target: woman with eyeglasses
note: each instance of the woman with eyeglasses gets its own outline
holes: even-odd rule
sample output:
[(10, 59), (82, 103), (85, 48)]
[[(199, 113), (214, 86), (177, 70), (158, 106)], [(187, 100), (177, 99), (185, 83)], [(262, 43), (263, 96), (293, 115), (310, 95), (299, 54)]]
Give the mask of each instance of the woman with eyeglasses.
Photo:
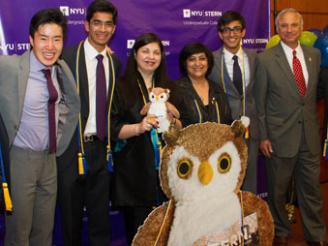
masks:
[(226, 124), (230, 124), (232, 120), (226, 96), (221, 88), (207, 77), (211, 71), (213, 64), (213, 56), (206, 46), (200, 43), (192, 43), (185, 46), (181, 51), (179, 57), (179, 65), (182, 76), (182, 78), (175, 82), (176, 89), (172, 96), (172, 100), (180, 113), (180, 119), (184, 127), (191, 124), (207, 122), (214, 122)]
[[(113, 198), (113, 205), (119, 208), (123, 213), (128, 243), (131, 244), (133, 238), (138, 228), (151, 211), (153, 207), (159, 205), (165, 198), (159, 186), (158, 172), (159, 164), (158, 160), (160, 147), (158, 141), (154, 141), (154, 137), (160, 137), (155, 130), (159, 123), (153, 121), (151, 116), (144, 116), (139, 113), (148, 100), (148, 92), (150, 88), (155, 87), (169, 88), (169, 80), (166, 74), (165, 56), (163, 46), (158, 36), (151, 33), (147, 33), (140, 36), (136, 39), (127, 63), (126, 69), (120, 81), (117, 85), (116, 92), (114, 96), (111, 118), (112, 139), (115, 141), (114, 153)], [(180, 125), (179, 120), (171, 118), (171, 124)]]

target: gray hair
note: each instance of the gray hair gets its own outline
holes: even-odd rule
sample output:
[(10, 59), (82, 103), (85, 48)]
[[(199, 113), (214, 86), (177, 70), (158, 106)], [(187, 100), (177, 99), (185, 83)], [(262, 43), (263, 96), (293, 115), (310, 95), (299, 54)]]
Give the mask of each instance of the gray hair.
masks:
[(293, 13), (297, 14), (300, 20), (301, 27), (303, 30), (303, 23), (304, 23), (302, 15), (295, 9), (293, 8), (286, 8), (282, 10), (281, 10), (276, 17), (275, 21), (276, 29), (277, 33), (278, 31), (278, 26), (279, 28), (278, 23), (280, 18), (284, 15), (288, 13)]

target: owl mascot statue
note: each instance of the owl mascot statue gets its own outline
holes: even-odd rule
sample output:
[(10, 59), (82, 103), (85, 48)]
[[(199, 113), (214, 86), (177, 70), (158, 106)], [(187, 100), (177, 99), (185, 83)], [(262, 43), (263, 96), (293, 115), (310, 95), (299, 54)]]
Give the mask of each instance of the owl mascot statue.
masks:
[(177, 109), (172, 104), (168, 102), (170, 91), (169, 89), (164, 89), (160, 87), (154, 87), (150, 89), (149, 94), (149, 98), (150, 102), (145, 105), (142, 109), (140, 113), (143, 115), (147, 114), (156, 116), (157, 120), (158, 120), (159, 126), (157, 129), (157, 133), (162, 133), (168, 130), (170, 125), (170, 122), (168, 118), (168, 113), (166, 112), (171, 112), (175, 118), (179, 118), (179, 113)]
[(265, 201), (249, 192), (244, 192), (240, 190), (245, 175), (247, 162), (247, 147), (243, 138), (244, 133), (249, 124), (249, 118), (242, 117), (242, 119), (233, 122), (231, 126), (217, 123), (207, 123), (191, 125), (181, 130), (171, 127), (168, 132), (164, 133), (164, 139), (166, 143), (162, 156), (160, 170), (161, 187), (170, 200), (153, 210), (138, 231), (133, 241), (132, 246), (165, 245), (173, 246), (208, 245), (253, 245), (267, 246), (272, 245), (274, 234), (274, 227), (272, 217)]

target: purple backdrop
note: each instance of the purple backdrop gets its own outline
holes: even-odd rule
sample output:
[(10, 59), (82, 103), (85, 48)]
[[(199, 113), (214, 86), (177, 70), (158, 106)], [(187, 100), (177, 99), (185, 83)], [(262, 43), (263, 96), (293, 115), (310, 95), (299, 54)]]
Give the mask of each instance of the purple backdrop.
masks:
[[(146, 32), (154, 32), (160, 36), (166, 49), (167, 59), (170, 76), (174, 79), (179, 78), (177, 56), (182, 47), (188, 42), (199, 41), (205, 43), (212, 51), (222, 46), (218, 40), (216, 28), (217, 20), (226, 10), (237, 10), (245, 16), (247, 25), (246, 37), (243, 41), (243, 46), (259, 49), (263, 48), (269, 37), (269, 0), (230, 0), (226, 1), (210, 0), (195, 1), (185, 0), (172, 1), (168, 0), (158, 0), (154, 1), (144, 0), (133, 1), (129, 0), (113, 0), (119, 11), (117, 30), (110, 46), (118, 55), (124, 65), (131, 46), (135, 37)], [(14, 0), (8, 1), (0, 0), (0, 54), (23, 53), (28, 47), (28, 27), (31, 16), (38, 10), (47, 7), (59, 7), (68, 16), (69, 29), (66, 45), (74, 44), (85, 37), (83, 22), (85, 18), (86, 6), (92, 1), (88, 0)]]
[[(218, 40), (216, 28), (218, 18), (227, 10), (237, 10), (246, 18), (247, 27), (246, 36), (243, 42), (244, 46), (250, 48), (263, 49), (270, 36), (269, 27), (270, 0), (204, 0), (200, 1), (182, 0), (173, 1), (169, 0), (140, 0), (136, 1), (130, 0), (113, 0), (114, 5), (119, 9), (118, 22), (115, 36), (109, 45), (120, 58), (124, 66), (135, 37), (146, 32), (153, 32), (159, 35), (163, 41), (165, 48), (169, 73), (171, 78), (176, 80), (179, 76), (178, 67), (178, 53), (186, 43), (197, 41), (203, 42), (213, 51), (222, 45)], [(0, 54), (21, 54), (29, 48), (28, 37), (28, 27), (31, 16), (40, 9), (48, 7), (59, 7), (68, 19), (69, 28), (66, 45), (75, 44), (86, 37), (83, 24), (86, 12), (86, 7), (92, 0), (0, 0)], [(115, 223), (113, 239), (113, 245), (125, 245), (121, 224)], [(260, 161), (259, 185), (262, 198), (266, 196), (266, 189), (264, 177), (263, 162)], [(57, 225), (55, 232), (54, 245), (62, 245)], [(2, 245), (4, 232), (2, 217), (0, 217), (0, 245)], [(115, 219), (115, 213), (111, 217)], [(83, 245), (87, 245), (86, 240)]]

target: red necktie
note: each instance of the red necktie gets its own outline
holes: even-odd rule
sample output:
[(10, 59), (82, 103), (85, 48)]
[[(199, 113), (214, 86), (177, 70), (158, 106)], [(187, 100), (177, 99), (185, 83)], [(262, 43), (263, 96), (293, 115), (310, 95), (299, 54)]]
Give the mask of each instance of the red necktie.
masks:
[(293, 50), (293, 68), (294, 78), (295, 78), (299, 93), (302, 96), (304, 96), (306, 92), (306, 86), (304, 77), (301, 64), (299, 60), (296, 55), (296, 50)]
[(96, 57), (98, 61), (96, 69), (96, 118), (97, 136), (100, 140), (104, 140), (106, 135), (106, 93), (106, 80), (104, 67), (103, 62), (103, 55), (100, 54)]
[(42, 70), (45, 75), (47, 81), (47, 85), (49, 94), (48, 105), (48, 112), (49, 132), (49, 144), (48, 149), (49, 147), (49, 153), (55, 153), (56, 151), (56, 130), (55, 109), (55, 104), (58, 97), (58, 93), (53, 83), (51, 76), (51, 70), (49, 69), (44, 69)]

